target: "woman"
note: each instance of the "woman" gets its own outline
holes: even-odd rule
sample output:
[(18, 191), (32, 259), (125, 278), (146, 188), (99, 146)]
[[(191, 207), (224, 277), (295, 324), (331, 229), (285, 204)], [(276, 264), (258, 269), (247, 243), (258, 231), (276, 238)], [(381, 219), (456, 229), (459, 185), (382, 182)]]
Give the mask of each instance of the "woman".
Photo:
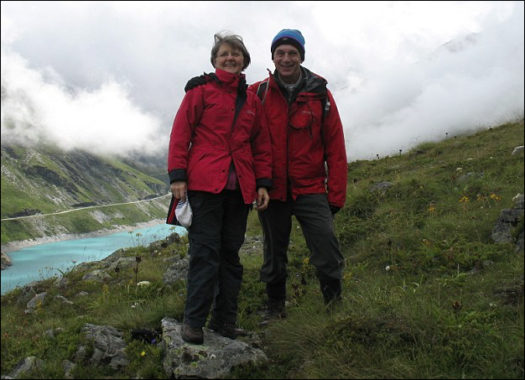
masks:
[(212, 307), (212, 317), (208, 326), (224, 336), (234, 339), (247, 333), (236, 326), (238, 296), (242, 280), (243, 270), (239, 257), (239, 250), (243, 244), (248, 212), (255, 198), (257, 211), (266, 209), (269, 201), (268, 190), (271, 186), (272, 160), (270, 142), (261, 102), (255, 94), (246, 92), (245, 76), (241, 72), (250, 64), (250, 56), (240, 36), (216, 34), (211, 54), (211, 62), (216, 71), (206, 77), (210, 80), (205, 84), (188, 91), (176, 115), (171, 134), (168, 161), (171, 190), (175, 198), (184, 200), (187, 193), (193, 213), (193, 220), (189, 230), (189, 249), (190, 263), (187, 285), (187, 294), (182, 331), (182, 339), (188, 343), (203, 344), (203, 327)]

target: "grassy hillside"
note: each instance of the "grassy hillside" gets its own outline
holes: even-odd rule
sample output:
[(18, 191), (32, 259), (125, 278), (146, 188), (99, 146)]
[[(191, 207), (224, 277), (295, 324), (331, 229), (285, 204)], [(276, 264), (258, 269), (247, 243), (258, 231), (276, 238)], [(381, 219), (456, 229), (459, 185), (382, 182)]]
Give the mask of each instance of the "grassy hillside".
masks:
[(2, 146), (2, 179), (1, 183), (2, 199), (1, 213), (2, 219), (22, 216), (54, 213), (94, 205), (105, 206), (96, 210), (82, 211), (55, 216), (16, 220), (2, 221), (1, 244), (9, 242), (67, 233), (72, 234), (89, 232), (118, 225), (129, 225), (165, 217), (168, 199), (135, 205), (107, 208), (110, 204), (130, 202), (167, 194), (168, 186), (162, 181), (152, 177), (131, 166), (131, 160), (126, 163), (115, 158), (96, 156), (79, 150), (66, 152), (51, 146), (43, 146), (28, 148), (16, 145)]
[[(241, 255), (245, 271), (239, 311), (239, 325), (261, 334), (261, 347), (271, 360), (265, 366), (235, 369), (232, 378), (524, 378), (524, 336), (524, 252), (516, 251), (513, 243), (494, 244), (490, 234), (502, 210), (512, 207), (515, 194), (524, 193), (524, 155), (511, 155), (514, 148), (523, 144), (524, 129), (522, 121), (481, 132), (474, 135), (452, 137), (438, 143), (426, 143), (405, 154), (369, 161), (354, 162), (349, 165), (348, 205), (336, 215), (335, 225), (345, 259), (343, 304), (328, 312), (324, 307), (313, 267), (308, 262), (308, 251), (298, 225), (294, 225), (289, 253), (288, 318), (265, 329), (259, 327), (261, 309), (265, 304), (264, 285), (257, 280), (262, 257), (260, 244), (253, 253)], [(16, 303), (21, 291), (16, 290), (2, 297), (2, 374), (8, 373), (22, 359), (32, 354), (45, 361), (44, 367), (32, 374), (32, 378), (59, 378), (64, 376), (63, 359), (74, 360), (76, 350), (82, 339), (79, 333), (84, 323), (107, 324), (127, 332), (129, 367), (118, 372), (79, 361), (73, 373), (76, 378), (166, 378), (161, 365), (162, 351), (157, 347), (129, 340), (132, 328), (158, 328), (163, 317), (182, 318), (185, 293), (184, 282), (168, 287), (162, 283), (163, 258), (177, 254), (185, 255), (188, 246), (184, 243), (163, 248), (140, 248), (125, 254), (143, 257), (138, 279), (152, 281), (150, 290), (140, 291), (132, 286), (137, 279), (131, 267), (120, 273), (109, 273), (112, 278), (104, 284), (79, 281), (83, 273), (75, 271), (65, 276), (71, 281), (67, 288), (59, 289), (49, 280), (39, 285), (38, 292), (47, 291), (52, 301), (40, 306), (35, 314), (23, 315), (24, 306)], [(77, 300), (73, 308), (65, 308), (53, 297), (59, 294), (71, 299), (82, 290), (91, 295)], [(261, 235), (256, 213), (251, 212), (248, 235)], [(43, 334), (46, 330), (61, 327), (64, 331), (54, 339)], [(515, 238), (523, 231), (523, 215), (511, 234)], [(384, 189), (372, 190), (380, 182), (390, 182)]]

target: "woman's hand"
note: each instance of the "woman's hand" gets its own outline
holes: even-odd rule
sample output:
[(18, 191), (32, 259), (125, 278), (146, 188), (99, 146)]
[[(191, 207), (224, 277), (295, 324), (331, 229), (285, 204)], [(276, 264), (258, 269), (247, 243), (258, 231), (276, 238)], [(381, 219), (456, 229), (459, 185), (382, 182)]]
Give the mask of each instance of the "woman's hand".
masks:
[(184, 202), (186, 200), (187, 184), (185, 181), (176, 181), (171, 183), (170, 188), (171, 191), (175, 198), (180, 199)]
[(267, 189), (263, 187), (259, 188), (258, 193), (257, 204), (255, 208), (257, 211), (261, 211), (265, 210), (268, 206), (270, 198)]

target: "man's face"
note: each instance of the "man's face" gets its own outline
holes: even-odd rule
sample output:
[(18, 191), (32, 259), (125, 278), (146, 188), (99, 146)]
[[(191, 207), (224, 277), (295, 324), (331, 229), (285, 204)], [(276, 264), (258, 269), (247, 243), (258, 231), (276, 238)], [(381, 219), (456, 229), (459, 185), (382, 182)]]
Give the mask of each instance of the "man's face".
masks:
[(299, 50), (295, 46), (287, 44), (288, 45), (281, 45), (277, 47), (274, 53), (273, 60), (275, 67), (278, 72), (280, 77), (283, 82), (290, 84), (296, 83), (300, 76), (301, 56)]

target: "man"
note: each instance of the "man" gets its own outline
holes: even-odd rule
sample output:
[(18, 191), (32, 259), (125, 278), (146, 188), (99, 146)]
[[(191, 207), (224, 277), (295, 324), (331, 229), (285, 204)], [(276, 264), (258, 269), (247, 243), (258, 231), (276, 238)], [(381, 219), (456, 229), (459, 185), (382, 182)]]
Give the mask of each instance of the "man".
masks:
[(344, 261), (333, 227), (333, 217), (344, 205), (346, 197), (347, 177), (347, 162), (342, 124), (333, 96), (327, 88), (327, 81), (302, 66), (305, 58), (305, 40), (300, 30), (284, 29), (277, 34), (271, 43), (271, 52), (275, 70), (268, 78), (249, 87), (249, 91), (256, 92), (263, 102), (272, 144), (273, 158), (273, 186), (269, 193), (271, 202), (266, 210), (258, 212), (264, 235), (264, 261), (260, 273), (261, 281), (266, 283), (268, 302), (264, 324), (286, 316), (285, 309), (287, 270), (287, 254), (292, 224), (292, 214), (296, 217), (301, 226), (310, 254), (310, 262), (316, 267), (325, 305), (341, 299), (341, 280)]

